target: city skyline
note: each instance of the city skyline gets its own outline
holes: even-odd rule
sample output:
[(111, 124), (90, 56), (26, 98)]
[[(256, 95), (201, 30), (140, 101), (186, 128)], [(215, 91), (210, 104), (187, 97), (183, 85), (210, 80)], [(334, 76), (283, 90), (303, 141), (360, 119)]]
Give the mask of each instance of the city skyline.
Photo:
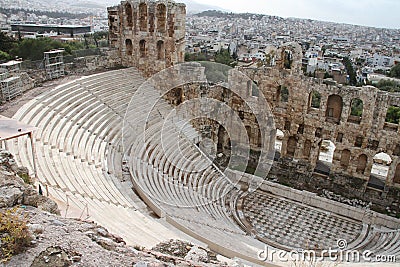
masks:
[(248, 12), (279, 16), (287, 18), (290, 17), (328, 21), (384, 28), (400, 29), (400, 24), (397, 13), (400, 9), (400, 1), (396, 0), (384, 0), (378, 1), (366, 0), (362, 1), (354, 0), (261, 0), (239, 0), (235, 1), (225, 0), (221, 0), (217, 3), (212, 0), (196, 0), (197, 3), (209, 5), (217, 5), (223, 9), (240, 13)]

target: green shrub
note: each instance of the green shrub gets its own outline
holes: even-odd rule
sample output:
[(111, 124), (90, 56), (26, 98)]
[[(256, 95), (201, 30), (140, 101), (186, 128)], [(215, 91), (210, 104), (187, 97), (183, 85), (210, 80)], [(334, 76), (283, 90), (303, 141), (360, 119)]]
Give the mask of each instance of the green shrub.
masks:
[(28, 174), (24, 173), (18, 175), (23, 179), (24, 183), (31, 185), (33, 184), (33, 182), (31, 178)]
[(26, 219), (22, 219), (17, 213), (17, 208), (6, 210), (0, 211), (0, 237), (1, 241), (0, 248), (0, 263), (8, 262), (11, 258), (11, 257), (22, 252), (30, 245), (32, 238), (29, 232)]

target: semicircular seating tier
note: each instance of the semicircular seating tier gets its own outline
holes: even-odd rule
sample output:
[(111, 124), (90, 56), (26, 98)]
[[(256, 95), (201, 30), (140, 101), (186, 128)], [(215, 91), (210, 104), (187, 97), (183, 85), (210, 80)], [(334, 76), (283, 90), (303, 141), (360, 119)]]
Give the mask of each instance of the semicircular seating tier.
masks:
[[(230, 257), (235, 257), (265, 265), (257, 259), (258, 253), (266, 245), (271, 248), (286, 250), (296, 249), (304, 242), (311, 241), (323, 246), (334, 246), (339, 233), (345, 237), (352, 249), (374, 249), (378, 252), (387, 251), (399, 256), (400, 246), (400, 233), (395, 231), (383, 231), (356, 220), (311, 207), (259, 190), (253, 193), (244, 192), (226, 175), (220, 171), (197, 145), (201, 140), (201, 135), (185, 120), (173, 115), (173, 107), (164, 100), (156, 89), (150, 87), (135, 94), (144, 80), (136, 69), (128, 68), (84, 77), (64, 84), (31, 100), (16, 113), (14, 118), (39, 128), (35, 135), (35, 155), (39, 182), (48, 188), (49, 195), (58, 202), (64, 211), (63, 215), (78, 217), (86, 216), (122, 236), (128, 243), (149, 246), (169, 238), (189, 238), (186, 234), (218, 253)], [(6, 142), (8, 147), (21, 165), (26, 166), (33, 172), (29, 139), (21, 137), (15, 140)], [(149, 215), (148, 206), (159, 218)], [(146, 107), (151, 109), (150, 113), (142, 112)]]

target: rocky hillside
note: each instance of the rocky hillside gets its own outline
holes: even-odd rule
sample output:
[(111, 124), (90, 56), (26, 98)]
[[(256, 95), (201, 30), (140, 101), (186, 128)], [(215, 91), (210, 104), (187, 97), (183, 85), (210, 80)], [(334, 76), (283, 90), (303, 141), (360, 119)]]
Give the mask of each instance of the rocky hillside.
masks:
[(0, 149), (0, 267), (3, 262), (5, 266), (30, 266), (34, 267), (53, 266), (134, 266), (138, 267), (153, 266), (226, 266), (228, 265), (217, 261), (216, 255), (207, 250), (182, 241), (174, 240), (160, 244), (151, 250), (147, 250), (140, 247), (130, 247), (126, 245), (123, 239), (110, 233), (104, 228), (92, 222), (64, 218), (59, 216), (58, 208), (55, 202), (37, 193), (37, 191), (32, 185), (26, 169), (17, 167), (12, 155), (6, 151)]

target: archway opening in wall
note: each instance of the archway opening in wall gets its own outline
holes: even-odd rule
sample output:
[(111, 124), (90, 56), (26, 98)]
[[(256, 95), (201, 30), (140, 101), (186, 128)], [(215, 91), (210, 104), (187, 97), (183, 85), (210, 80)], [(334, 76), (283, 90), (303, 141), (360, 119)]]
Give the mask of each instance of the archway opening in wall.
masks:
[(142, 58), (146, 57), (146, 41), (144, 40), (140, 40), (139, 45), (139, 50), (141, 59)]
[(285, 69), (290, 69), (292, 68), (293, 60), (293, 52), (290, 50), (285, 50), (284, 53), (284, 63), (283, 65)]
[(400, 184), (400, 162), (396, 167), (395, 174), (393, 180), (394, 183), (396, 184)]
[(164, 33), (166, 28), (166, 6), (163, 4), (158, 4), (157, 7), (157, 14), (156, 12), (157, 20), (157, 31), (161, 33)]
[(376, 154), (373, 159), (373, 164), (369, 181), (368, 186), (369, 187), (380, 190), (384, 190), (385, 185), (389, 172), (390, 166), (392, 162), (392, 160), (390, 156), (386, 153), (385, 152), (381, 152), (381, 153)]
[(367, 166), (368, 158), (365, 154), (363, 154), (359, 156), (357, 162), (357, 166), (356, 173), (361, 174), (363, 175), (365, 172)]
[(125, 40), (126, 50), (126, 54), (127, 56), (131, 56), (133, 52), (133, 46), (132, 41), (131, 39), (127, 39)]
[(363, 101), (360, 99), (356, 98), (351, 101), (351, 105), (350, 114), (348, 118), (348, 122), (354, 123), (356, 124), (360, 124), (363, 114)]
[(304, 143), (303, 150), (303, 157), (308, 160), (310, 158), (312, 146), (312, 142), (310, 140), (306, 140)]
[(400, 107), (394, 106), (390, 106), (387, 111), (384, 128), (385, 130), (397, 132), (400, 120)]
[(283, 85), (279, 85), (277, 88), (276, 93), (274, 99), (279, 102), (287, 103), (289, 99), (289, 91), (287, 87)]
[(296, 153), (297, 145), (297, 139), (295, 137), (291, 136), (292, 137), (289, 137), (287, 144), (286, 156), (292, 158), (294, 158)]
[(142, 2), (139, 6), (139, 27), (140, 31), (147, 31), (147, 11), (147, 4), (143, 3)]
[(350, 150), (346, 149), (342, 150), (341, 154), (341, 158), (340, 163), (343, 168), (346, 169), (349, 167), (351, 157), (351, 153)]
[(336, 148), (335, 144), (332, 141), (328, 140), (324, 140), (320, 142), (319, 147), (318, 158), (317, 163), (315, 168), (315, 172), (328, 176), (330, 173), (331, 168), (333, 161), (334, 152), (335, 152)]
[(221, 169), (225, 169), (227, 167), (231, 157), (231, 141), (229, 135), (226, 130), (222, 125), (219, 125), (218, 129), (217, 138), (217, 157), (215, 162)]
[(160, 39), (157, 43), (157, 59), (159, 60), (161, 60), (165, 59), (165, 49), (164, 42), (161, 40)]
[(126, 3), (125, 6), (126, 18), (127, 22), (127, 26), (131, 28), (133, 27), (133, 16), (132, 7), (130, 3)]
[(148, 17), (148, 30), (151, 34), (152, 33), (155, 31), (155, 16), (154, 12), (149, 12)]
[(309, 99), (309, 108), (318, 109), (320, 108), (321, 104), (321, 95), (320, 93), (316, 91), (312, 91), (310, 94)]
[(279, 129), (276, 130), (275, 147), (275, 154), (274, 159), (276, 160), (280, 159), (282, 151), (282, 144), (284, 137), (284, 132)]
[(338, 95), (330, 95), (328, 98), (326, 113), (326, 121), (338, 124), (340, 123), (341, 115), (342, 115), (343, 103), (342, 97)]

